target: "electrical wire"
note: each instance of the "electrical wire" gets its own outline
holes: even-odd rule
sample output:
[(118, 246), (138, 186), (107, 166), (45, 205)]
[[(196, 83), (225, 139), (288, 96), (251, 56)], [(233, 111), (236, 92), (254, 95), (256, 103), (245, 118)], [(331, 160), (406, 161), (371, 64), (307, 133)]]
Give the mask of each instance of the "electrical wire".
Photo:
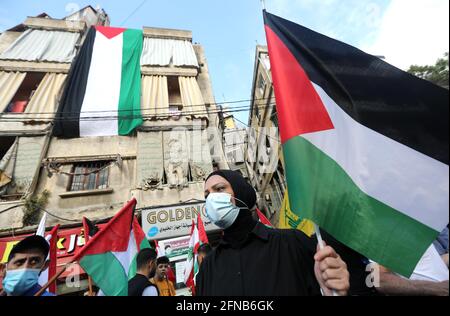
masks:
[[(190, 105), (187, 107), (202, 107), (214, 105), (225, 106), (223, 105), (242, 103), (263, 101), (267, 102), (270, 98), (262, 98), (258, 99), (245, 99), (223, 102), (203, 103)], [(11, 113), (7, 113), (13, 115), (41, 115), (46, 114), (50, 115), (63, 114), (74, 114), (74, 112), (64, 111), (58, 111), (54, 112), (35, 112)], [(161, 109), (167, 109), (167, 105), (166, 107), (141, 108), (140, 111), (151, 111)], [(82, 113), (109, 113), (112, 111), (106, 110), (95, 110), (91, 111), (85, 111)], [(124, 109), (122, 110), (117, 110), (118, 113), (123, 112), (133, 112), (137, 109)], [(233, 107), (228, 107), (225, 109), (233, 109)], [(272, 100), (276, 99), (273, 96), (271, 99)]]
[[(34, 118), (26, 117), (28, 118), (12, 117), (0, 117), (0, 122), (30, 122), (30, 124), (35, 123), (51, 123), (57, 121), (95, 121), (116, 120), (120, 119), (123, 120), (146, 119), (166, 119), (169, 117), (174, 117), (203, 116), (213, 114), (233, 113), (246, 112), (252, 108), (248, 106), (243, 106), (231, 109), (219, 110), (207, 111), (209, 110), (193, 111), (185, 111), (178, 113), (171, 112), (159, 113), (155, 115), (144, 114), (134, 115), (120, 115), (98, 116), (88, 116), (82, 117), (78, 116), (71, 116), (48, 118)], [(274, 103), (267, 105), (273, 105)], [(266, 105), (260, 107), (266, 107)]]

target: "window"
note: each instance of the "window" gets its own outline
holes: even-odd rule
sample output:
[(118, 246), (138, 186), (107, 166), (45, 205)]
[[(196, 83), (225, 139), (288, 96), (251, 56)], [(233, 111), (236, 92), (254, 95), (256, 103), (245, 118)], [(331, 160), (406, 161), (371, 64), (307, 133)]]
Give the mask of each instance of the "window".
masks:
[(259, 109), (260, 104), (259, 103), (257, 100), (254, 105), (254, 108), (255, 116), (258, 120), (260, 118)]
[(69, 190), (72, 191), (80, 191), (89, 190), (104, 189), (108, 188), (109, 168), (107, 167), (110, 162), (108, 161), (101, 161), (99, 162), (95, 162), (81, 163), (74, 165), (72, 179)]
[(168, 76), (167, 78), (168, 86), (169, 100), (169, 104), (173, 106), (178, 106), (182, 107), (182, 101), (181, 97), (179, 81), (178, 82), (178, 77), (174, 76)]
[(262, 97), (264, 97), (266, 85), (266, 82), (262, 74), (259, 74), (258, 84), (258, 88), (260, 93)]
[(12, 99), (5, 110), (6, 113), (21, 113), (25, 112), (28, 103), (37, 89), (40, 83), (44, 77), (45, 73), (38, 73), (32, 72), (28, 73)]
[(178, 118), (181, 116), (181, 112), (183, 108), (183, 106), (180, 92), (180, 88), (179, 84), (178, 77), (174, 76), (169, 76), (167, 79), (168, 84), (169, 102), (169, 111), (170, 115), (174, 118)]
[(271, 118), (272, 122), (275, 127), (279, 127), (278, 118), (277, 112), (275, 111), (274, 111), (271, 116)]

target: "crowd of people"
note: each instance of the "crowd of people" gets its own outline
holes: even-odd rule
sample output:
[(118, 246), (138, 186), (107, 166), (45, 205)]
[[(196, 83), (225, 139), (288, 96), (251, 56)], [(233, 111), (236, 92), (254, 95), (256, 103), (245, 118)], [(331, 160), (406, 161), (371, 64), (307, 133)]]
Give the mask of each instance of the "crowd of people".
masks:
[[(208, 218), (217, 226), (224, 230), (222, 237), (216, 248), (204, 243), (198, 250), (199, 273), (196, 275), (195, 296), (263, 296), (358, 295), (441, 295), (448, 296), (448, 227), (430, 247), (419, 262), (412, 276), (408, 279), (389, 271), (342, 244), (324, 231), (320, 231), (326, 244), (320, 248), (316, 238), (307, 236), (299, 230), (284, 230), (267, 227), (255, 218), (252, 211), (256, 208), (256, 192), (238, 172), (227, 170), (221, 170), (212, 173), (205, 181), (206, 210)], [(3, 290), (0, 295), (5, 296), (32, 296), (42, 289), (38, 282), (39, 274), (46, 269), (49, 246), (44, 238), (34, 235), (24, 239), (13, 248), (9, 255), (7, 263), (0, 268), (0, 276), (3, 276)], [(137, 274), (128, 282), (128, 296), (176, 296), (176, 291), (173, 282), (168, 279), (169, 258), (165, 256), (157, 257), (156, 250), (147, 248), (141, 250), (137, 256)], [(47, 291), (43, 291), (42, 296), (53, 296)]]

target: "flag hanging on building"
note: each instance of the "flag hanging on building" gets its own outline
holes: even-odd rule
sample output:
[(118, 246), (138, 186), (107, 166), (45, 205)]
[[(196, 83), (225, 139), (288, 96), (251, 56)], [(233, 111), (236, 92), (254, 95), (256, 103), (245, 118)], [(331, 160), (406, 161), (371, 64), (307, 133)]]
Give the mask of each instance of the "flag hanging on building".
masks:
[(134, 215), (134, 210), (137, 200), (133, 198), (110, 220), (108, 224), (92, 237), (89, 241), (72, 260), (77, 261), (80, 265), (93, 280), (106, 296), (128, 296), (128, 280), (136, 273), (136, 256), (140, 249), (150, 246)]
[(143, 123), (140, 109), (141, 103), (141, 82), (140, 59), (142, 50), (143, 34), (141, 30), (96, 26), (90, 29), (82, 46), (73, 64), (67, 80), (66, 85), (55, 120), (54, 135), (66, 138), (96, 136), (128, 135), (137, 127)]
[(284, 196), (279, 216), (279, 221), (278, 228), (283, 229), (297, 229), (301, 231), (310, 237), (314, 234), (314, 223), (307, 219), (303, 219), (293, 212), (290, 207), (289, 200), (288, 190), (285, 190)]
[[(57, 245), (59, 224), (52, 228), (52, 230), (45, 236), (46, 218), (47, 213), (44, 213), (37, 228), (36, 235), (44, 237), (49, 244), (49, 252), (46, 260), (50, 261), (47, 269), (42, 272), (39, 276), (38, 283), (43, 286), (56, 274), (57, 270)], [(56, 294), (57, 289), (56, 282), (53, 282), (48, 288), (49, 292)]]
[(448, 165), (449, 145), (448, 131), (449, 109), (449, 95), (447, 90), (402, 71), (371, 55), (264, 11), (265, 26), (275, 92), (281, 137), (285, 160), (291, 209), (301, 218), (311, 219), (341, 242), (392, 270), (408, 277), (427, 248), (449, 222), (449, 169)]

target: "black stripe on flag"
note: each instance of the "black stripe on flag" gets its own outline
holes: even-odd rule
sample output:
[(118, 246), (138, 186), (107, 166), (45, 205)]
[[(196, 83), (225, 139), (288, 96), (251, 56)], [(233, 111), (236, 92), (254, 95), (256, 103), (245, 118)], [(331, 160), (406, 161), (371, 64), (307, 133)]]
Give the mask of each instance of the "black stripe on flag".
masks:
[(305, 71), (312, 82), (320, 86), (347, 114), (360, 123), (373, 130), (439, 161), (449, 165), (449, 95), (448, 90), (409, 74), (393, 66), (374, 56), (367, 54), (356, 48), (323, 35), (272, 14), (264, 12), (265, 23), (280, 39), (288, 48)]
[[(55, 125), (53, 131), (54, 136), (57, 136), (63, 138), (70, 138), (79, 137), (80, 133), (79, 126), (80, 113), (85, 94), (88, 77), (91, 61), (92, 53), (96, 35), (96, 31), (95, 27), (91, 27), (80, 50), (71, 67), (66, 83), (64, 92), (62, 96), (61, 101), (56, 114)], [(107, 74), (105, 74), (105, 78), (107, 78)]]

